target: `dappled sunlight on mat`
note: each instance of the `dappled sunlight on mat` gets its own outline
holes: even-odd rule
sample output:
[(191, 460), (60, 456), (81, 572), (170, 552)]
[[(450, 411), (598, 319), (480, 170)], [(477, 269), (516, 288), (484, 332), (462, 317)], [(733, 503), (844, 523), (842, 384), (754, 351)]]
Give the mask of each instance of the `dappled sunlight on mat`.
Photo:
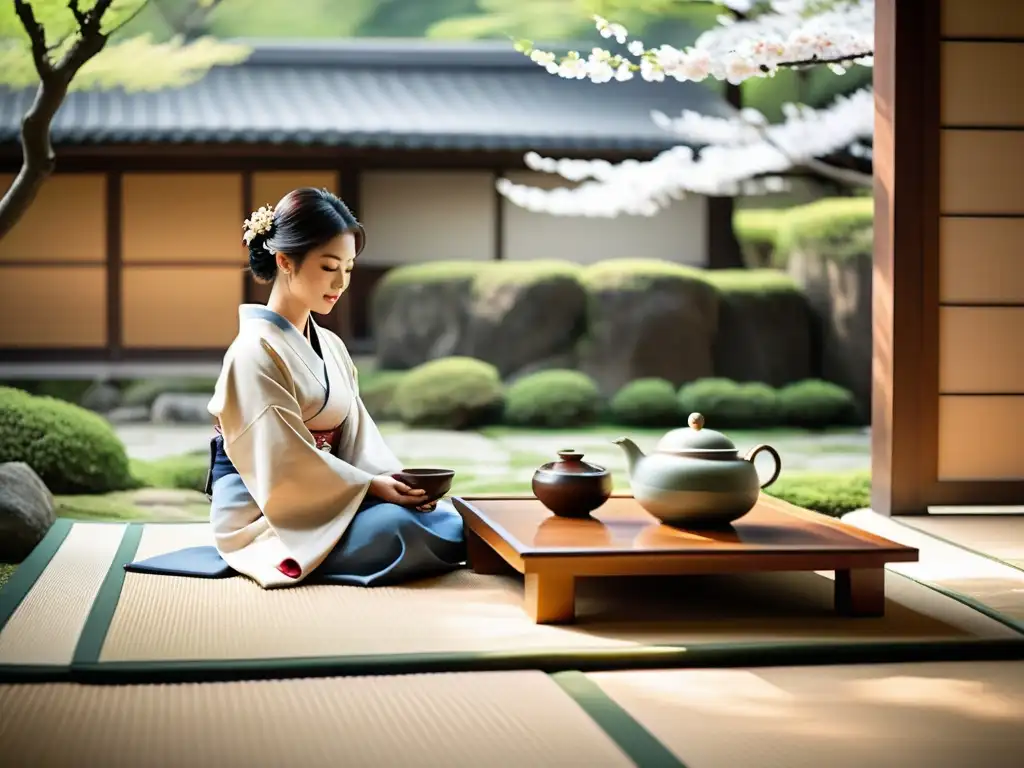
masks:
[(903, 768), (914, 766), (961, 768), (970, 764), (995, 768), (1024, 765), (1024, 663), (1016, 662), (875, 665), (721, 670), (662, 670), (592, 673), (588, 676), (691, 768), (730, 768), (746, 764), (760, 768), (847, 767)]
[(169, 685), (87, 686), (60, 684), (41, 686), (0, 686), (0, 709), (6, 717), (0, 732), (0, 755), (18, 755), (20, 765), (53, 768), (114, 765), (177, 768), (181, 766), (297, 766), (321, 768), (436, 765), (457, 768), (489, 766), (593, 766), (627, 768), (632, 764), (619, 748), (551, 678), (539, 672), (467, 673)]
[(900, 524), (868, 510), (862, 510), (844, 516), (844, 522), (904, 544), (918, 548), (920, 560), (915, 563), (894, 563), (887, 566), (890, 571), (906, 575), (964, 595), (980, 602), (1018, 622), (1024, 627), (1024, 571), (935, 538), (921, 531)]
[[(689, 644), (713, 642), (888, 640), (1015, 636), (1009, 629), (948, 598), (895, 575), (889, 577), (887, 614), (884, 618), (850, 619), (834, 614), (832, 580), (812, 573), (656, 578), (584, 579), (578, 591), (576, 625), (535, 625), (524, 612), (522, 578), (515, 576), (481, 576), (465, 570), (412, 584), (371, 589), (333, 585), (303, 585), (295, 588), (265, 591), (243, 577), (210, 580), (128, 573), (99, 661), (189, 660), (604, 649), (627, 648), (642, 644)], [(149, 525), (143, 533), (138, 559), (209, 541), (207, 526)]]

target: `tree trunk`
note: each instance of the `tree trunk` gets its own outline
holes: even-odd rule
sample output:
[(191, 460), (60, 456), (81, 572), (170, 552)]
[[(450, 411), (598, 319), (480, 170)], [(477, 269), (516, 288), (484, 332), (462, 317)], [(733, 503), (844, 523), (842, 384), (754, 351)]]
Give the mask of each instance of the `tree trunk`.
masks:
[(67, 89), (66, 85), (52, 80), (40, 83), (34, 100), (22, 122), (21, 131), (21, 140), (23, 152), (23, 164), (12, 185), (0, 201), (0, 241), (7, 235), (32, 204), (46, 179), (51, 175), (55, 167), (56, 159), (50, 137), (50, 128), (52, 120), (64, 99)]
[[(733, 227), (734, 197), (707, 197), (708, 269), (740, 269), (745, 267), (742, 251)], [(738, 110), (742, 107), (742, 95), (741, 86), (727, 83), (725, 93), (726, 101)]]

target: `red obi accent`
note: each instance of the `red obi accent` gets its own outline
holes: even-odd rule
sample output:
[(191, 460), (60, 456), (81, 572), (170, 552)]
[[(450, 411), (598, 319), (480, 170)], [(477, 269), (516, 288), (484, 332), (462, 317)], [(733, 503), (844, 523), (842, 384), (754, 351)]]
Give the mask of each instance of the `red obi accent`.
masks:
[[(337, 444), (337, 439), (340, 432), (340, 427), (332, 430), (310, 430), (314, 439), (315, 447), (319, 450), (327, 452), (332, 452)], [(214, 428), (215, 432), (222, 435), (222, 430), (219, 422), (214, 422)]]
[(278, 570), (290, 578), (296, 579), (301, 576), (301, 569), (299, 565), (295, 560), (289, 558), (282, 561), (278, 566)]

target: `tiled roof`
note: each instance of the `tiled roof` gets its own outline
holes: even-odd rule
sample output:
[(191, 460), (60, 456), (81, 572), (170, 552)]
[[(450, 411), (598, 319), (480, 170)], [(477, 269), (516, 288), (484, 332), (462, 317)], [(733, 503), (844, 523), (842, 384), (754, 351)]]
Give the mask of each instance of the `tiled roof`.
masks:
[[(159, 143), (290, 143), (333, 146), (484, 150), (658, 150), (674, 143), (649, 117), (654, 108), (674, 115), (684, 108), (715, 115), (727, 115), (731, 108), (708, 88), (690, 83), (649, 84), (639, 79), (602, 85), (553, 77), (512, 49), (510, 42), (439, 44), (423, 41), (355, 41), (332, 43), (252, 43), (252, 56), (242, 65), (214, 69), (200, 81), (184, 88), (154, 92), (92, 91), (71, 93), (54, 120), (53, 135), (56, 144)], [(0, 143), (17, 142), (19, 124), (34, 93), (0, 89)]]

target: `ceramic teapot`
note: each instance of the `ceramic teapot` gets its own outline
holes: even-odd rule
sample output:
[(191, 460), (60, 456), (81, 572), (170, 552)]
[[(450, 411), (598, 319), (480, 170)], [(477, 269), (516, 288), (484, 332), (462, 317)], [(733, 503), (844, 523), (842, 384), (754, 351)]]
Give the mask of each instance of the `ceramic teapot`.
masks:
[[(756, 505), (760, 490), (772, 484), (781, 473), (781, 459), (777, 451), (769, 445), (757, 445), (740, 458), (735, 444), (720, 432), (704, 428), (704, 417), (697, 412), (688, 417), (688, 427), (673, 430), (664, 435), (651, 455), (645, 455), (631, 439), (623, 438), (613, 441), (626, 452), (633, 496), (642, 507), (664, 523), (681, 527), (724, 526), (742, 517)], [(769, 452), (775, 462), (775, 470), (767, 481), (761, 482), (753, 462), (761, 451)]]

